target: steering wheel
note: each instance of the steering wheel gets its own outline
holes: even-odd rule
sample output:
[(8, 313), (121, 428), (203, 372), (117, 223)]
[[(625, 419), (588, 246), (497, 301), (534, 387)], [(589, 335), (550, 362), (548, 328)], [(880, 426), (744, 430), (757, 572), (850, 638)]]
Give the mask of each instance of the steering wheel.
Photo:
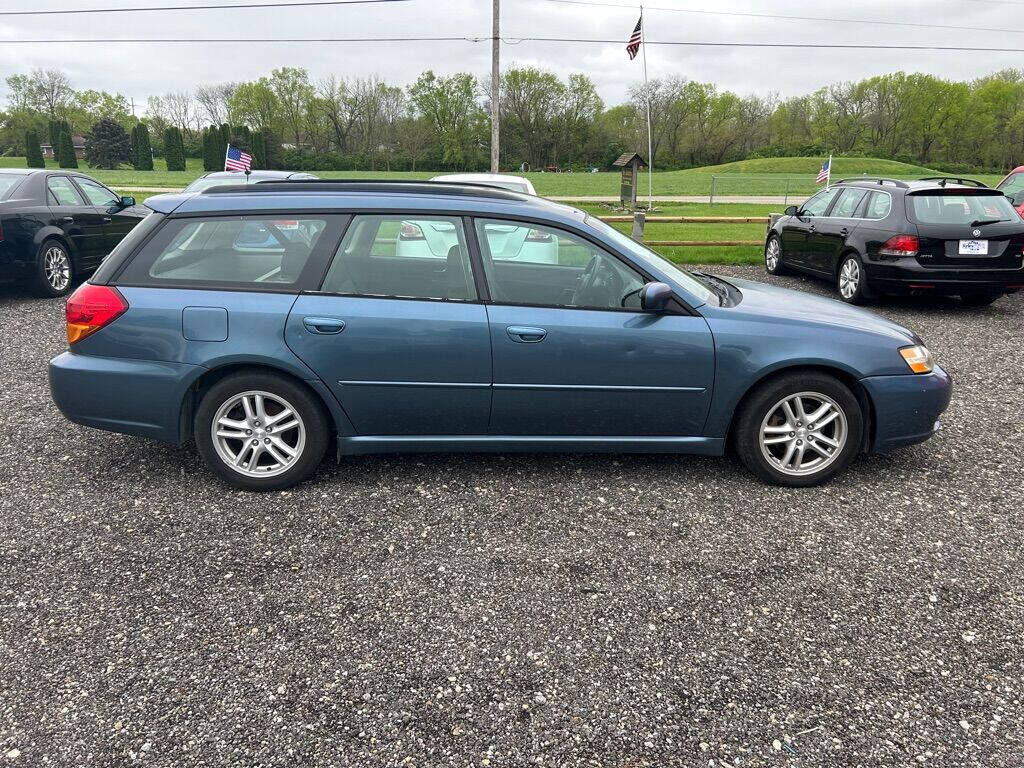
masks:
[(586, 296), (593, 287), (596, 280), (598, 268), (601, 258), (595, 253), (590, 259), (578, 279), (572, 295), (571, 302), (573, 306), (580, 304), (582, 298)]

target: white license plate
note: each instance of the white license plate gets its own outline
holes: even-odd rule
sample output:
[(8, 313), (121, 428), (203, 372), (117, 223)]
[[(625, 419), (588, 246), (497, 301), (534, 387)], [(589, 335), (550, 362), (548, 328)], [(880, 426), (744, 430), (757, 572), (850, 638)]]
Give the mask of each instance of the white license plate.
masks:
[(959, 255), (988, 255), (989, 240), (959, 240)]

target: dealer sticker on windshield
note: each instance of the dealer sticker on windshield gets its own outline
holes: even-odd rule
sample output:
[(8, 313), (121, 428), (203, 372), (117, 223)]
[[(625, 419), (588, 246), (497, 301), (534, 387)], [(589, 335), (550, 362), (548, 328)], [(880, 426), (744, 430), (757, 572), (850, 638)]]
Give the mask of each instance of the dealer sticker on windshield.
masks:
[(988, 255), (989, 240), (976, 240), (972, 239), (970, 240), (959, 240), (959, 255)]

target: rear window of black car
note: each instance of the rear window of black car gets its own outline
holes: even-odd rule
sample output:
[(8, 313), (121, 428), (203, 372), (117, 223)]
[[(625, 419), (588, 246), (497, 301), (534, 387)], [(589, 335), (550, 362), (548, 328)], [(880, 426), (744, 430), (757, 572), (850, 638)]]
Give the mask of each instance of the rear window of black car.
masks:
[(18, 174), (0, 174), (0, 199), (5, 199), (18, 185), (26, 177)]
[[(309, 264), (325, 265), (336, 243), (345, 217), (332, 214), (275, 214), (190, 217), (171, 219), (147, 242), (118, 279), (118, 284), (224, 288), (241, 287), (273, 291), (294, 287)], [(316, 269), (322, 275), (322, 266)]]
[(945, 191), (937, 191), (933, 193), (908, 195), (909, 208), (915, 222), (922, 224), (946, 224), (970, 226), (975, 224), (1016, 221), (1022, 220), (1004, 195), (957, 193), (952, 193)]

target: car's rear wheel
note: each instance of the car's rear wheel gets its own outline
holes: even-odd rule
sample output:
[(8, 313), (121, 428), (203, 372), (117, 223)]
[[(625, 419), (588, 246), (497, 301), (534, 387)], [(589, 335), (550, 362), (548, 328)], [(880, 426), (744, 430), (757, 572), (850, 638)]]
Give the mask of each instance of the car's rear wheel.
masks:
[(315, 471), (323, 457), (328, 441), (328, 423), (322, 407), (306, 389), (282, 376), (270, 373), (255, 372), (230, 375), (213, 386), (204, 395), (195, 416), (194, 434), (200, 454), (209, 467), (230, 485), (246, 490), (265, 491), (285, 489), (303, 481)]
[(31, 288), (33, 292), (40, 296), (51, 298), (63, 296), (69, 292), (72, 286), (74, 277), (74, 267), (70, 254), (64, 245), (53, 239), (48, 239), (41, 244), (37, 254), (34, 272), (31, 279)]
[(769, 483), (793, 487), (808, 487), (824, 482), (845, 468), (858, 453), (863, 435), (864, 420), (857, 398), (840, 380), (826, 374), (807, 372), (785, 375), (767, 382), (754, 391), (744, 402), (738, 414), (734, 434), (735, 445), (740, 458), (750, 471)]
[(997, 300), (1001, 298), (1002, 294), (996, 293), (978, 293), (974, 294), (965, 294), (960, 296), (961, 301), (965, 306), (972, 307), (984, 307), (990, 305)]
[(782, 262), (782, 251), (780, 238), (774, 234), (769, 237), (766, 243), (765, 250), (765, 262), (766, 270), (769, 274), (776, 275), (787, 275), (789, 271)]
[(837, 273), (837, 289), (841, 299), (849, 304), (861, 304), (873, 297), (867, 285), (867, 278), (862, 259), (855, 253), (848, 253), (842, 257)]

